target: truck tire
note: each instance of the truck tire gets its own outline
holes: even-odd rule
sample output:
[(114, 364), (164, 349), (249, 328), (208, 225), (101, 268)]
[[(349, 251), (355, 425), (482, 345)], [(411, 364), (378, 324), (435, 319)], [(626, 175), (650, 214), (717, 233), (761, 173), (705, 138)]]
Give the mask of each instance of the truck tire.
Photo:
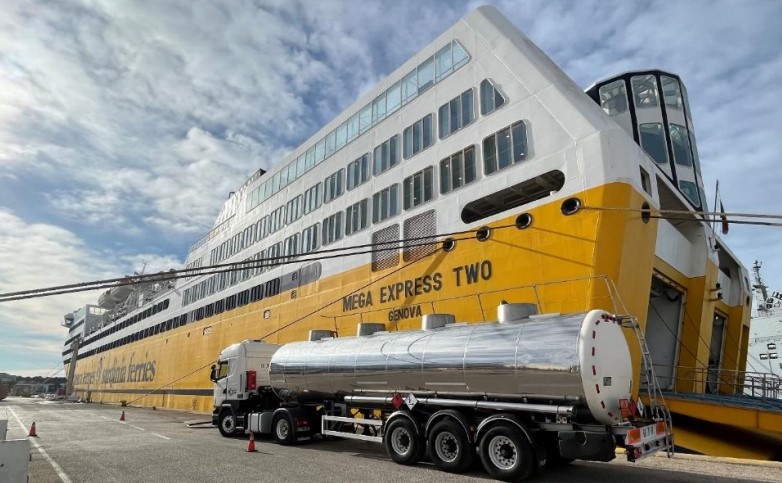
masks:
[(281, 412), (274, 416), (272, 424), (272, 433), (276, 443), (285, 446), (290, 445), (294, 445), (296, 442), (295, 426), (289, 412)]
[(232, 411), (228, 409), (225, 409), (220, 412), (218, 420), (218, 428), (220, 432), (223, 437), (234, 437), (237, 433), (237, 429), (236, 420), (235, 416)]
[(418, 462), (421, 458), (424, 452), (425, 446), (423, 440), (418, 435), (414, 423), (405, 417), (398, 417), (390, 422), (385, 429), (383, 443), (387, 453), (395, 463), (406, 465), (412, 465)]
[(493, 478), (504, 481), (520, 481), (527, 478), (533, 473), (537, 466), (533, 449), (523, 432), (513, 424), (505, 423), (498, 423), (485, 431), (479, 442), (479, 454), (483, 465), (488, 474)]
[(444, 419), (434, 425), (429, 434), (428, 441), (429, 454), (433, 463), (441, 470), (454, 473), (461, 473), (471, 466), (474, 459), (475, 449), (464, 429), (460, 424), (450, 419)]

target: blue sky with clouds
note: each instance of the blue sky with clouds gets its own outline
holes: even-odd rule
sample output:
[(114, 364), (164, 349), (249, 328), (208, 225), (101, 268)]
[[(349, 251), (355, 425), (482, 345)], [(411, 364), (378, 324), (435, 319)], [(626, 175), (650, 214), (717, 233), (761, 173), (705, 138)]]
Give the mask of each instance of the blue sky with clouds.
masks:
[[(0, 23), (0, 292), (130, 274), (146, 261), (148, 272), (181, 265), (189, 244), (210, 228), (226, 195), (260, 167), (269, 167), (479, 3), (462, 1), (231, 1), (168, 1), (74, 0), (63, 2), (12, 0), (4, 2)], [(768, 0), (726, 1), (538, 1), (491, 1), (582, 87), (627, 69), (660, 68), (680, 74), (688, 86), (709, 202), (717, 178), (728, 211), (782, 213), (777, 194), (782, 187), (782, 116), (779, 101), (782, 97), (782, 2)], [(97, 298), (92, 293), (0, 304), (0, 372), (45, 374), (58, 365), (65, 331), (59, 324), (63, 314)], [(767, 282), (782, 290), (782, 244), (779, 229), (733, 225), (726, 241), (748, 267), (755, 258), (763, 260)]]

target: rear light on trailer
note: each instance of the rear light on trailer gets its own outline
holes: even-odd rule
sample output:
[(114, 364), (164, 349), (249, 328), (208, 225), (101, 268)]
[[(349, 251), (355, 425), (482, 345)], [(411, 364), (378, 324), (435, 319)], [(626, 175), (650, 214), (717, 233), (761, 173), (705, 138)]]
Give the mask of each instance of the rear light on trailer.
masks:
[(621, 399), (619, 402), (620, 407), (621, 415), (623, 419), (632, 419), (638, 416), (638, 408), (634, 400), (632, 398), (628, 399)]
[(247, 371), (246, 376), (247, 374), (246, 381), (246, 390), (248, 391), (252, 391), (256, 389), (256, 371)]
[(641, 428), (635, 428), (628, 431), (626, 437), (626, 444), (633, 445), (639, 443), (641, 440)]
[(656, 423), (656, 434), (658, 435), (665, 434), (666, 432), (666, 428), (665, 423), (664, 421), (660, 421)]

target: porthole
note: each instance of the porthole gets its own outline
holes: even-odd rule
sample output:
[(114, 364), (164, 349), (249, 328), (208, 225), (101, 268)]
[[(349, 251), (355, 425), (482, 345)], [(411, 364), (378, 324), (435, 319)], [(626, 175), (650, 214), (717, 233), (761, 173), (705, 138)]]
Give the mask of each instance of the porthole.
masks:
[(456, 241), (452, 238), (446, 238), (442, 243), (442, 247), (443, 251), (448, 252), (454, 250), (456, 245)]
[(532, 225), (533, 219), (532, 215), (528, 213), (523, 213), (516, 218), (516, 227), (520, 230), (526, 229)]
[(569, 198), (563, 201), (561, 205), (561, 212), (567, 216), (572, 215), (578, 212), (581, 208), (581, 203), (580, 199), (573, 197), (574, 198)]
[(491, 228), (485, 226), (480, 228), (476, 231), (476, 239), (481, 242), (486, 241), (491, 237)]
[(650, 219), (651, 215), (651, 208), (647, 201), (642, 204), (641, 211), (642, 209), (641, 216), (642, 220), (644, 223), (648, 223)]

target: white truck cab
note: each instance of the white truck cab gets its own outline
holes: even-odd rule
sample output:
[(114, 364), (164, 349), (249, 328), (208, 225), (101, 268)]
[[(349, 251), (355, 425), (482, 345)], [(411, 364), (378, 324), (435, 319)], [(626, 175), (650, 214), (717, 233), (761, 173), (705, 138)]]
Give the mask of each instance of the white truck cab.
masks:
[(212, 420), (224, 435), (230, 435), (236, 433), (239, 428), (245, 427), (244, 415), (246, 405), (257, 405), (265, 397), (273, 396), (270, 391), (270, 385), (268, 369), (272, 355), (278, 350), (279, 346), (258, 340), (246, 340), (227, 347), (221, 351), (216, 364), (212, 365), (210, 378), (214, 383), (214, 407)]

